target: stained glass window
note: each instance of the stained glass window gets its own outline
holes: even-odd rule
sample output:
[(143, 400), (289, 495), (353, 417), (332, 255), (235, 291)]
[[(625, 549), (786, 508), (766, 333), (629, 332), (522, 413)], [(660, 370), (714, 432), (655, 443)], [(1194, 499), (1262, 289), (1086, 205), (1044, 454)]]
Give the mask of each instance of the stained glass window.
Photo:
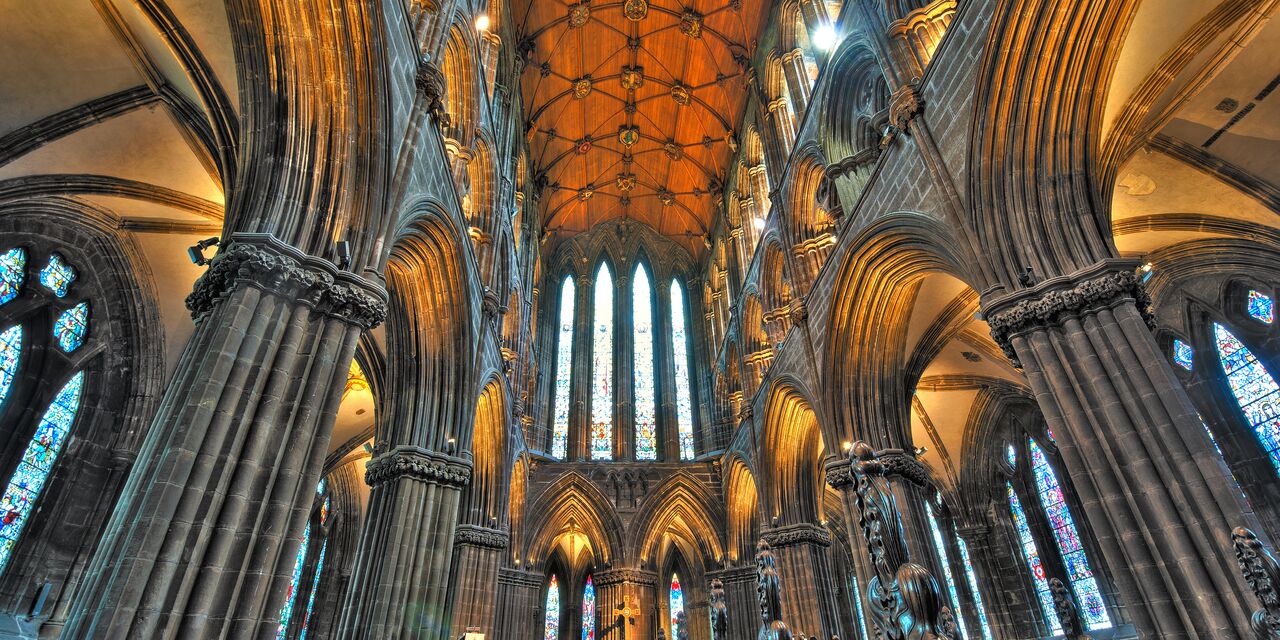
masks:
[(672, 337), (676, 399), (676, 412), (681, 458), (687, 460), (693, 459), (695, 455), (693, 431), (693, 417), (690, 384), (690, 369), (688, 353), (688, 339), (685, 328), (685, 306), (683, 289), (677, 280), (673, 279), (670, 288)]
[(327, 549), (327, 538), (323, 543), (316, 564), (306, 608), (303, 625), (297, 640), (305, 640), (315, 601), (322, 572)]
[(326, 523), (330, 512), (330, 498), (326, 496), (324, 499), (320, 509), (319, 518), (322, 525)]
[(933, 539), (936, 554), (942, 569), (944, 579), (950, 598), (954, 615), (962, 638), (968, 638), (968, 631), (961, 609), (957, 586), (954, 580), (949, 558), (946, 541), (930, 503), (925, 500), (925, 508)]
[(549, 582), (545, 604), (544, 627), (544, 640), (559, 640), (560, 609), (560, 590), (557, 577), (553, 575)]
[(852, 600), (853, 600), (857, 621), (859, 638), (862, 640), (868, 640), (867, 633), (867, 627), (862, 602), (863, 595), (856, 574), (851, 574)]
[(1012, 485), (1007, 483), (1007, 489), (1014, 523), (1022, 545), (1023, 556), (1030, 570), (1043, 613), (1054, 635), (1062, 635), (1062, 628), (1055, 609), (1052, 594), (1039, 555), (1037, 546), (1027, 520), (1025, 512)]
[(654, 342), (651, 283), (644, 265), (637, 265), (633, 285), (633, 320), (634, 350), (633, 385), (635, 408), (635, 437), (636, 459), (641, 460), (657, 460), (655, 367), (654, 363)]
[(675, 639), (680, 637), (680, 632), (678, 620), (680, 614), (684, 612), (684, 600), (681, 585), (677, 574), (673, 574), (670, 585), (669, 596), (669, 605), (671, 621), (671, 638)]
[(0, 255), (0, 304), (4, 304), (15, 298), (20, 292), (25, 279), (26, 251), (20, 247), (15, 247)]
[(60, 254), (52, 253), (46, 266), (40, 272), (39, 277), (40, 283), (59, 297), (65, 297), (71, 284), (76, 279), (76, 272), (74, 268), (67, 264)]
[(296, 603), (298, 589), (302, 574), (310, 540), (311, 528), (309, 522), (304, 531), (296, 557), (295, 562), (286, 595), (286, 601), (280, 612), (276, 636), (276, 640), (283, 640), (286, 636)]
[(21, 325), (16, 325), (0, 333), (0, 405), (4, 402), (17, 372), (20, 363), (22, 340), (22, 329)]
[(613, 282), (610, 269), (602, 262), (595, 278), (592, 337), (591, 441), (591, 459), (596, 460), (609, 460), (612, 456), (613, 432), (613, 395), (612, 391), (613, 369)]
[(53, 332), (61, 349), (65, 352), (70, 353), (81, 346), (88, 328), (89, 312), (88, 302), (81, 302), (73, 307), (62, 312), (55, 321)]
[(1274, 303), (1272, 298), (1265, 294), (1255, 290), (1250, 290), (1248, 296), (1247, 307), (1247, 311), (1250, 316), (1264, 323), (1271, 324), (1274, 319)]
[(562, 282), (561, 297), (559, 313), (559, 328), (554, 388), (554, 407), (551, 452), (552, 457), (563, 459), (566, 455), (571, 399), (571, 385), (572, 355), (574, 328), (574, 283), (571, 276), (566, 276)]
[(1262, 363), (1231, 333), (1223, 325), (1215, 323), (1214, 327), (1217, 350), (1230, 388), (1246, 418), (1276, 467), (1280, 472), (1280, 388)]
[(1006, 460), (1010, 466), (1016, 466), (1017, 458), (1017, 452), (1015, 446), (1012, 444), (1008, 444), (1006, 450)]
[(326, 482), (322, 477), (318, 482), (316, 488), (316, 494), (320, 495), (324, 494), (326, 487)]
[(992, 640), (993, 637), (979, 588), (974, 566), (965, 541), (956, 534), (955, 538), (968, 585), (973, 596), (984, 640)]
[(1190, 345), (1179, 339), (1173, 340), (1173, 358), (1174, 362), (1188, 371), (1192, 370), (1194, 351)]
[(84, 375), (83, 370), (73, 375), (57, 394), (40, 421), (0, 499), (0, 573), (4, 569), (54, 465), (77, 414), (81, 398)]
[(582, 640), (595, 640), (596, 602), (595, 590), (592, 577), (588, 575), (584, 588), (582, 610)]
[(1044, 452), (1033, 439), (1029, 439), (1029, 452), (1032, 472), (1035, 478), (1040, 500), (1059, 548), (1082, 617), (1089, 630), (1108, 629), (1112, 625), (1096, 581), (1092, 573), (1087, 556), (1055, 473), (1049, 464)]

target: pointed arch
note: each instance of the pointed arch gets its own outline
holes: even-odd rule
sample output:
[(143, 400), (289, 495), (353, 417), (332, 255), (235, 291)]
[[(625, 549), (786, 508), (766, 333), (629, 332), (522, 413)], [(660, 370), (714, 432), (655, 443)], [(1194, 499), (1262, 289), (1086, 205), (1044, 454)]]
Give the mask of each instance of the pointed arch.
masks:
[(760, 442), (761, 485), (765, 491), (766, 512), (781, 525), (819, 522), (824, 518), (823, 495), (825, 490), (824, 461), (826, 450), (822, 430), (812, 404), (794, 380), (781, 380), (773, 384), (768, 397)]
[(540, 562), (548, 556), (557, 538), (573, 523), (591, 543), (600, 562), (623, 562), (626, 548), (621, 537), (624, 528), (611, 503), (591, 481), (576, 471), (569, 471), (545, 488), (528, 508), (527, 529), (530, 533), (526, 543), (525, 556), (528, 563)]
[(615, 292), (617, 288), (613, 272), (607, 257), (602, 257), (595, 272), (592, 290), (591, 325), (591, 371), (589, 392), (590, 406), (590, 459), (595, 460), (612, 460), (615, 447), (615, 377)]
[(634, 409), (635, 447), (635, 458), (639, 460), (654, 461), (659, 458), (659, 448), (657, 428), (658, 402), (657, 390), (658, 386), (656, 359), (658, 341), (655, 330), (657, 290), (654, 286), (648, 261), (643, 256), (637, 259), (631, 282), (632, 348), (632, 401)]
[(700, 556), (708, 563), (717, 563), (725, 556), (719, 534), (725, 521), (723, 509), (712, 497), (707, 487), (682, 469), (668, 478), (647, 496), (634, 521), (628, 546), (638, 549), (642, 560), (656, 557), (656, 547), (664, 534), (672, 530), (678, 531), (695, 544)]

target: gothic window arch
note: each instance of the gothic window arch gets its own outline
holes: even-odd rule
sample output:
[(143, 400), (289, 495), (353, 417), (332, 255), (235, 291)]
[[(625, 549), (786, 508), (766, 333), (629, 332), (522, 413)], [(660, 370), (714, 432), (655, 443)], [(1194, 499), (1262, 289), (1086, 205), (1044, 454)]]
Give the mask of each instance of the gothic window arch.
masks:
[(670, 580), (668, 592), (668, 599), (672, 638), (679, 638), (681, 630), (680, 625), (687, 624), (687, 617), (685, 614), (685, 605), (684, 594), (679, 577), (678, 573), (673, 573)]
[(658, 460), (657, 415), (657, 370), (655, 366), (656, 336), (654, 329), (654, 318), (653, 289), (648, 269), (643, 263), (637, 263), (632, 283), (633, 379), (633, 393), (635, 433), (635, 456), (637, 460)]
[(691, 384), (690, 345), (685, 319), (687, 311), (683, 285), (674, 277), (670, 282), (671, 332), (673, 363), (673, 378), (675, 389), (676, 422), (681, 460), (691, 460), (697, 455), (694, 440), (694, 423)]
[(596, 595), (593, 576), (588, 575), (584, 584), (582, 599), (582, 625), (581, 640), (596, 640)]
[(551, 456), (562, 460), (566, 456), (568, 438), (572, 388), (572, 370), (574, 338), (574, 323), (575, 289), (573, 275), (569, 274), (562, 279), (556, 319), (558, 330), (555, 335), (555, 368), (552, 374), (553, 385), (552, 420), (550, 451)]
[(607, 263), (602, 261), (596, 272), (593, 288), (593, 301), (591, 333), (590, 442), (590, 459), (595, 460), (611, 460), (613, 456), (614, 418), (614, 286), (612, 272)]
[(560, 586), (557, 575), (552, 574), (548, 580), (546, 594), (544, 602), (543, 631), (543, 640), (559, 640), (559, 632), (561, 617), (561, 599)]
[(325, 480), (321, 479), (316, 485), (313, 502), (294, 562), (284, 604), (279, 612), (276, 640), (305, 640), (312, 620), (317, 596), (322, 586), (323, 572), (333, 520), (332, 499)]

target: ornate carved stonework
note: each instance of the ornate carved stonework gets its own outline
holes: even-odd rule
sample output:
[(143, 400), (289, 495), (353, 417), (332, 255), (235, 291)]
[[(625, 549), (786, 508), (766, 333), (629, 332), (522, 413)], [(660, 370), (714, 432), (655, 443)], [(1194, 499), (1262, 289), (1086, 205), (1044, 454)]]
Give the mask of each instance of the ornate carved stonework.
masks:
[(729, 623), (724, 584), (720, 579), (711, 579), (709, 593), (709, 604), (713, 634), (714, 638), (723, 638), (727, 637)]
[(455, 545), (466, 545), (484, 548), (501, 550), (507, 548), (510, 538), (509, 534), (505, 531), (472, 525), (460, 525), (455, 530)]
[(842, 490), (853, 487), (855, 482), (851, 466), (844, 460), (836, 460), (826, 466), (825, 473), (825, 479), (827, 484), (834, 488)]
[(1241, 527), (1232, 531), (1232, 541), (1238, 564), (1246, 583), (1258, 599), (1262, 607), (1253, 613), (1251, 623), (1257, 638), (1280, 638), (1280, 565), (1251, 530)]
[(923, 112), (924, 104), (914, 84), (903, 84), (893, 92), (890, 102), (889, 113), (889, 124), (899, 130), (906, 132), (911, 121)]
[(341, 271), (331, 262), (305, 254), (267, 234), (236, 233), (212, 260), (207, 271), (198, 279), (186, 300), (187, 307), (197, 322), (210, 313), (220, 301), (239, 287), (253, 287), (270, 294), (306, 305), (315, 311), (367, 329), (375, 327), (385, 320), (387, 294), (381, 287), (351, 273)]
[(791, 640), (793, 636), (788, 627), (782, 620), (781, 602), (782, 602), (780, 581), (777, 571), (776, 560), (767, 541), (762, 540), (757, 543), (756, 565), (757, 573), (757, 590), (762, 622), (757, 638), (773, 640)]
[(1050, 579), (1048, 583), (1056, 614), (1059, 620), (1064, 638), (1071, 640), (1088, 640), (1089, 636), (1085, 635), (1080, 628), (1076, 605), (1072, 594), (1066, 587), (1061, 580), (1055, 577)]
[(831, 545), (831, 536), (824, 528), (810, 524), (805, 523), (770, 529), (763, 532), (761, 538), (772, 547), (779, 548), (802, 544), (811, 544), (826, 547)]
[(416, 447), (399, 447), (370, 460), (366, 468), (366, 483), (372, 487), (406, 476), (429, 482), (462, 488), (468, 484), (471, 476), (471, 464), (466, 461)]
[(441, 71), (431, 62), (424, 60), (418, 65), (415, 75), (415, 89), (424, 102), (427, 113), (442, 127), (450, 126), (450, 118), (445, 109), (445, 79)]
[(619, 568), (599, 571), (593, 574), (593, 580), (596, 585), (603, 586), (608, 586), (626, 583), (652, 587), (657, 585), (658, 579), (655, 573), (643, 570), (630, 568)]
[(1047, 280), (1028, 290), (990, 304), (986, 317), (993, 338), (1014, 365), (1021, 367), (1012, 345), (1011, 337), (1025, 331), (1057, 325), (1065, 318), (1076, 317), (1129, 300), (1134, 302), (1148, 326), (1154, 328), (1154, 317), (1150, 312), (1151, 300), (1140, 280), (1126, 261), (1113, 261), (1090, 268), (1079, 279), (1059, 278)]

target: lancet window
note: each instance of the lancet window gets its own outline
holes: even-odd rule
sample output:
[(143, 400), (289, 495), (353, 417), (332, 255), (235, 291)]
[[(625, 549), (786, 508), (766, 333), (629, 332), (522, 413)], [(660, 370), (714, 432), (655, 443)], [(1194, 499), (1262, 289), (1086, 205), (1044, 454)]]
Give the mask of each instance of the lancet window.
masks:
[(560, 588), (557, 576), (552, 575), (548, 584), (545, 605), (543, 636), (544, 640), (559, 640), (560, 613)]
[(285, 602), (279, 613), (276, 636), (277, 640), (285, 640), (290, 638), (305, 639), (311, 626), (317, 596), (322, 585), (323, 570), (327, 553), (327, 544), (332, 524), (332, 499), (327, 490), (327, 486), (323, 479), (316, 484), (311, 511), (302, 535), (287, 588)]

